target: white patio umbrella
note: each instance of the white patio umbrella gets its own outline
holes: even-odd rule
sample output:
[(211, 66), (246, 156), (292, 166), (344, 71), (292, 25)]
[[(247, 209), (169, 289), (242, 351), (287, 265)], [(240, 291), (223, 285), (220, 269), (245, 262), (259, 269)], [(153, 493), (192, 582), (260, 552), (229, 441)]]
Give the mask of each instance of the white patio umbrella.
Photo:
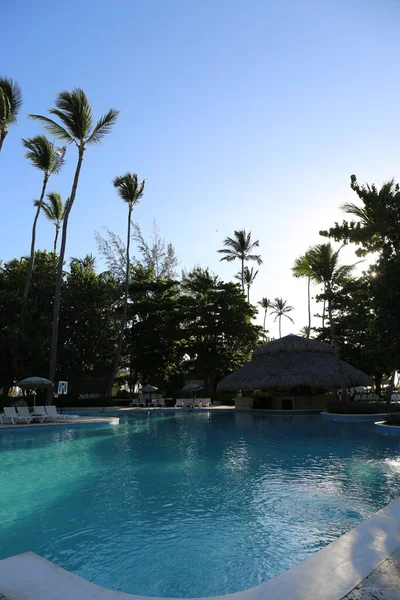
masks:
[(32, 376), (34, 377), (29, 377), (19, 381), (16, 385), (22, 389), (31, 389), (35, 390), (34, 395), (34, 407), (35, 409), (36, 397), (36, 389), (51, 389), (55, 386), (50, 380), (42, 377)]

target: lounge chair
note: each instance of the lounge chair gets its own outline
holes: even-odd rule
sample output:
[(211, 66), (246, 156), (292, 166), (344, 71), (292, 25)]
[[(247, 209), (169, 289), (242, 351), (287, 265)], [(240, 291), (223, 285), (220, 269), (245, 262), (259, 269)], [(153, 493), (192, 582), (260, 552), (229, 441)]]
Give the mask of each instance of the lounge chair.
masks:
[(23, 419), (30, 423), (33, 419), (33, 418), (30, 412), (29, 413), (29, 408), (26, 406), (20, 406), (16, 409), (17, 411), (19, 416)]
[(210, 398), (205, 398), (201, 399), (201, 406), (204, 407), (208, 407), (212, 406), (212, 403)]
[(15, 407), (4, 407), (4, 413), (3, 418), (7, 421), (11, 421), (12, 424), (16, 424), (20, 421), (30, 422), (31, 419), (27, 420), (27, 418), (25, 417), (20, 416), (16, 411)]
[(68, 420), (69, 416), (64, 414), (57, 413), (57, 410), (55, 405), (47, 405), (49, 406), (45, 406), (45, 410), (48, 417), (54, 420), (64, 421)]
[(198, 408), (202, 406), (202, 399), (198, 398), (200, 399), (194, 399), (193, 406), (196, 408)]
[(160, 397), (157, 401), (157, 406), (161, 407), (165, 407), (165, 400), (161, 395)]
[(181, 409), (184, 405), (184, 400), (182, 399), (177, 399), (175, 405), (175, 407), (180, 407)]
[(53, 420), (53, 418), (48, 415), (46, 411), (44, 406), (36, 406), (32, 415), (35, 419), (36, 418), (41, 422), (42, 422), (46, 420)]

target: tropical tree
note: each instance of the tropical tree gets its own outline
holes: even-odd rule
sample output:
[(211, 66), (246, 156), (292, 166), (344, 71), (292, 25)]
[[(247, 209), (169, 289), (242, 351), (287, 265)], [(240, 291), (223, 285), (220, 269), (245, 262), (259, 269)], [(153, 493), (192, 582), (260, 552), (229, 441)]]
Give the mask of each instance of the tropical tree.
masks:
[(240, 281), (242, 281), (242, 276), (245, 285), (247, 289), (247, 301), (250, 302), (250, 289), (253, 284), (256, 277), (258, 273), (258, 270), (254, 271), (254, 270), (253, 266), (250, 270), (247, 266), (244, 269), (243, 274), (240, 272), (234, 277)]
[(12, 78), (0, 77), (0, 153), (5, 139), (8, 133), (8, 127), (17, 121), (18, 112), (22, 104), (22, 94), (19, 86)]
[(38, 135), (33, 138), (23, 139), (22, 142), (26, 150), (25, 156), (31, 163), (35, 167), (41, 171), (43, 175), (41, 194), (39, 200), (35, 201), (36, 211), (32, 227), (30, 256), (26, 279), (23, 294), (23, 312), (27, 301), (28, 297), (34, 263), (35, 255), (36, 230), (38, 218), (42, 207), (48, 181), (51, 175), (59, 173), (64, 163), (66, 147), (57, 147), (43, 135)]
[(132, 173), (126, 173), (125, 175), (116, 177), (113, 182), (114, 187), (116, 188), (121, 199), (128, 204), (128, 218), (127, 231), (126, 254), (126, 265), (124, 290), (123, 309), (121, 319), (119, 340), (115, 356), (114, 363), (108, 387), (107, 395), (111, 397), (114, 381), (117, 373), (122, 351), (124, 338), (128, 304), (129, 281), (130, 261), (131, 222), (131, 218), (133, 207), (138, 203), (144, 192), (145, 180), (139, 182), (136, 174)]
[[(66, 206), (63, 205), (62, 199), (61, 195), (57, 192), (51, 192), (47, 194), (47, 202), (43, 202), (42, 208), (43, 212), (47, 218), (49, 220), (54, 224), (55, 228), (55, 235), (53, 248), (53, 252), (56, 253), (57, 242), (59, 233), (62, 223)], [(66, 203), (68, 203), (68, 198)]]
[[(311, 330), (311, 287), (312, 273), (307, 253), (306, 253), (295, 260), (294, 266), (292, 268), (292, 272), (295, 278), (307, 278), (308, 302), (308, 335), (305, 336), (308, 338)], [(324, 316), (323, 318), (323, 328), (324, 326)]]
[(83, 258), (80, 258), (72, 257), (70, 261), (70, 265), (72, 269), (72, 267), (77, 267), (81, 270), (87, 270), (94, 271), (95, 269), (96, 258), (90, 253)]
[(263, 262), (260, 255), (254, 254), (252, 253), (255, 248), (259, 247), (259, 240), (252, 241), (251, 236), (251, 232), (248, 233), (244, 230), (234, 231), (234, 238), (228, 237), (223, 242), (225, 247), (217, 252), (224, 255), (220, 260), (230, 262), (237, 260), (241, 260), (241, 276), (240, 278), (243, 294), (245, 290), (244, 269), (245, 262), (250, 261), (254, 261), (260, 266)]
[(282, 317), (287, 317), (293, 324), (294, 322), (289, 313), (295, 309), (292, 306), (288, 305), (286, 300), (284, 300), (281, 298), (275, 298), (275, 299), (272, 305), (272, 309), (271, 314), (276, 314), (274, 321), (279, 320), (279, 337), (282, 338), (281, 331), (281, 321)]
[(34, 114), (28, 115), (33, 119), (40, 121), (48, 131), (67, 144), (76, 144), (78, 152), (78, 159), (71, 191), (64, 215), (59, 261), (55, 289), (55, 295), (52, 327), (51, 354), (49, 373), (49, 379), (54, 380), (56, 370), (57, 358), (58, 328), (61, 299), (61, 290), (63, 275), (63, 266), (66, 248), (67, 232), (69, 216), (75, 200), (84, 153), (87, 147), (93, 144), (99, 144), (102, 140), (111, 130), (117, 119), (119, 111), (111, 109), (93, 126), (93, 110), (83, 89), (75, 88), (72, 92), (64, 91), (59, 94), (55, 103), (57, 107), (49, 109), (49, 113), (59, 119), (61, 124), (48, 117)]
[(300, 333), (303, 337), (310, 338), (311, 332), (311, 328), (307, 325), (300, 329)]
[(270, 308), (272, 308), (272, 304), (270, 300), (268, 298), (264, 297), (258, 303), (264, 311), (264, 315), (263, 324), (264, 334), (266, 331), (266, 321), (267, 313)]

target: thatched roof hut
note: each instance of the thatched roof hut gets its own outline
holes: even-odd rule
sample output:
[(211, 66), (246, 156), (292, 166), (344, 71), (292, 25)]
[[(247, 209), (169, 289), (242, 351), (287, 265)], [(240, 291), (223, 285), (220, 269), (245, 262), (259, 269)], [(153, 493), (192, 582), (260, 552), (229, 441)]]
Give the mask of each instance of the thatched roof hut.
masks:
[(342, 370), (332, 346), (323, 342), (294, 335), (289, 335), (258, 347), (254, 351), (252, 360), (241, 368), (221, 380), (216, 388), (218, 392), (232, 392), (258, 390), (305, 388), (318, 389), (324, 388), (332, 389), (341, 387), (341, 369), (348, 387), (364, 386), (371, 385), (371, 380), (366, 374), (341, 360)]

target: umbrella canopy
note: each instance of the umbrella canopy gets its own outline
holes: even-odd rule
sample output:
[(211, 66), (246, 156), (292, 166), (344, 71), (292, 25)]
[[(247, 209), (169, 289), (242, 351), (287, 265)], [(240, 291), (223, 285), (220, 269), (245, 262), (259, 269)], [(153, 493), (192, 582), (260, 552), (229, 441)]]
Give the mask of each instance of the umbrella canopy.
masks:
[(154, 386), (150, 385), (146, 385), (142, 387), (142, 392), (146, 393), (150, 393), (153, 392), (158, 391), (158, 388)]
[(201, 385), (193, 383), (191, 383), (184, 386), (181, 391), (184, 392), (194, 392), (198, 391), (203, 390), (203, 387)]
[(24, 379), (15, 384), (19, 387), (23, 389), (51, 389), (55, 386), (51, 381), (45, 378), (39, 377), (33, 376), (35, 377), (29, 377)]
[(251, 361), (219, 382), (217, 392), (232, 391), (250, 391), (258, 389), (295, 388), (302, 386), (313, 388), (340, 388), (343, 374), (347, 387), (353, 387), (361, 385), (371, 385), (371, 380), (366, 374), (343, 361), (339, 361), (332, 346), (323, 342), (293, 335), (289, 335), (256, 348)]

